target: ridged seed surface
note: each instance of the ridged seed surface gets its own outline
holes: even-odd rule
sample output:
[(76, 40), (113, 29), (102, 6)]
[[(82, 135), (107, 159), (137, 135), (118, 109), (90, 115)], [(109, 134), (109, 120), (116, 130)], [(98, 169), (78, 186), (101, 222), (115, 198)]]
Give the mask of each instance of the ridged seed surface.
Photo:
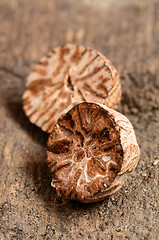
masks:
[(91, 198), (97, 194), (106, 190), (114, 180), (121, 168), (123, 157), (123, 151), (120, 140), (120, 131), (113, 118), (107, 111), (96, 104), (92, 103), (81, 103), (73, 108), (66, 114), (60, 117), (51, 134), (48, 141), (47, 161), (52, 174), (52, 186), (55, 187), (60, 196), (65, 197), (63, 198), (82, 200)]
[(115, 68), (111, 65), (110, 61), (97, 51), (89, 48), (72, 44), (68, 44), (63, 47), (56, 48), (45, 57), (43, 57), (39, 63), (35, 67), (27, 79), (26, 89), (23, 96), (23, 108), (30, 121), (40, 127), (44, 131), (51, 132), (59, 116), (64, 113), (78, 103), (86, 101), (89, 102), (95, 102), (107, 105), (109, 107), (116, 109), (120, 101), (121, 95), (121, 90), (119, 76)]

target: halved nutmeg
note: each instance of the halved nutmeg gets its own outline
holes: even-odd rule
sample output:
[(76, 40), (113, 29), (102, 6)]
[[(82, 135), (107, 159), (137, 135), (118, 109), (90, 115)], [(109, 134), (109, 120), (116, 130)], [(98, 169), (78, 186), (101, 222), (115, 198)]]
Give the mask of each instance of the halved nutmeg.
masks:
[(103, 105), (92, 103), (83, 102), (75, 106), (65, 114), (60, 117), (54, 127), (52, 132), (49, 137), (48, 142), (47, 160), (52, 176), (52, 185), (56, 190), (59, 196), (68, 199), (78, 200), (86, 203), (99, 201), (116, 192), (122, 185), (129, 173), (135, 169), (139, 159), (140, 152), (132, 125), (126, 117), (119, 113)]
[(42, 58), (32, 71), (28, 77), (25, 91), (23, 97), (23, 108), (30, 121), (40, 127), (43, 131), (50, 132), (53, 130), (54, 125), (57, 121), (58, 117), (65, 113), (75, 105), (83, 101), (90, 102), (96, 102), (107, 106), (116, 109), (120, 102), (121, 96), (121, 87), (118, 73), (107, 58), (97, 51), (87, 47), (74, 45), (75, 44), (68, 44), (64, 46), (56, 48), (45, 57)]

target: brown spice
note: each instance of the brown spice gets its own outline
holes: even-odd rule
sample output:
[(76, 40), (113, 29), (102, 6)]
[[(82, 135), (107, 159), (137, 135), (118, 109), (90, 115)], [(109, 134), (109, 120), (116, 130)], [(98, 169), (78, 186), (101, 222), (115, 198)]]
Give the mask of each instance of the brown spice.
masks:
[(35, 67), (28, 77), (25, 91), (23, 97), (23, 108), (30, 121), (40, 127), (44, 131), (51, 132), (59, 116), (60, 116), (77, 104), (84, 101), (89, 102), (94, 102), (102, 104), (114, 109), (117, 109), (121, 98), (121, 88), (119, 75), (115, 68), (111, 64), (109, 60), (97, 51), (87, 47), (80, 46), (73, 44), (68, 44), (64, 46), (56, 48), (45, 57), (43, 57), (39, 63)]
[(97, 51), (87, 47), (80, 46), (73, 44), (68, 44), (64, 46), (56, 48), (40, 61), (35, 67), (27, 79), (26, 89), (23, 96), (23, 108), (30, 121), (38, 126), (44, 131), (51, 133), (48, 142), (47, 160), (52, 176), (52, 185), (56, 190), (59, 196), (65, 199), (71, 199), (78, 200), (82, 202), (92, 202), (99, 201), (114, 193), (121, 187), (129, 173), (134, 170), (139, 159), (140, 152), (132, 125), (127, 118), (112, 109), (117, 109), (121, 99), (121, 88), (119, 74), (107, 58)]
[(101, 200), (117, 191), (122, 185), (128, 174), (136, 167), (139, 157), (140, 152), (136, 140), (134, 131), (132, 126), (128, 119), (121, 114), (102, 105), (98, 105), (94, 103), (88, 103), (84, 102), (77, 105), (65, 114), (60, 117), (55, 125), (53, 130), (48, 140), (47, 160), (52, 176), (52, 185), (56, 190), (59, 195), (66, 199), (71, 199), (78, 200), (82, 202), (93, 202)]

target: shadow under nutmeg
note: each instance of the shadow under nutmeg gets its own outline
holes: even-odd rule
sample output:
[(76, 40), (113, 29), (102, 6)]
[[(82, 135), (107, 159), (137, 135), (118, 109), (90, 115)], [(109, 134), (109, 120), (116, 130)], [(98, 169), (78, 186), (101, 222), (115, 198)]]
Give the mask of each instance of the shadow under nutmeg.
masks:
[(22, 107), (22, 102), (20, 101), (12, 101), (14, 102), (8, 101), (6, 104), (7, 111), (12, 119), (19, 124), (20, 124), (21, 128), (24, 129), (27, 134), (30, 135), (33, 140), (39, 143), (44, 146), (47, 146), (47, 141), (49, 134), (48, 134), (45, 132), (44, 132), (38, 127), (30, 122), (28, 118), (25, 114)]
[(29, 161), (25, 163), (24, 169), (28, 179), (28, 185), (30, 186), (29, 190), (30, 192), (34, 192), (34, 197), (37, 197), (39, 202), (41, 198), (41, 200), (45, 203), (47, 209), (51, 208), (50, 207), (54, 202), (56, 198), (56, 192), (51, 186), (51, 174), (48, 168), (46, 161), (46, 154), (42, 152), (40, 155), (40, 159), (42, 159), (42, 161), (40, 160), (37, 161), (35, 152), (32, 156), (30, 153), (29, 160)]

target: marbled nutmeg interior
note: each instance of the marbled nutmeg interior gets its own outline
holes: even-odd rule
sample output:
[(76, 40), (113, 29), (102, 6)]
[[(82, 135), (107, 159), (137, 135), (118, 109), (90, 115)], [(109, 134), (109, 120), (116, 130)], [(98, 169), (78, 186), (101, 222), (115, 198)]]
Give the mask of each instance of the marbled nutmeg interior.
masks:
[(123, 150), (120, 139), (120, 129), (115, 122), (113, 116), (107, 111), (96, 104), (92, 103), (82, 103), (72, 108), (69, 112), (59, 118), (49, 138), (48, 143), (49, 150), (47, 152), (47, 161), (52, 174), (52, 186), (55, 187), (59, 195), (69, 199), (83, 200), (91, 198), (100, 193), (105, 191), (112, 183), (121, 169), (123, 158)]

